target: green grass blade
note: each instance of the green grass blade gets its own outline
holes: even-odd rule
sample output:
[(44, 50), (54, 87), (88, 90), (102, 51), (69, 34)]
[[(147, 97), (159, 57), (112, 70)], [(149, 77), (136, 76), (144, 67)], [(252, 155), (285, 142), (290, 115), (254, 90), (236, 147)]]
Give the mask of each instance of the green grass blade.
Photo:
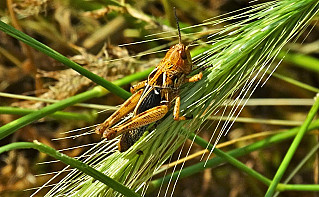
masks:
[(319, 97), (317, 96), (314, 104), (310, 110), (306, 119), (304, 123), (301, 127), (299, 131), (293, 141), (287, 153), (275, 175), (271, 184), (267, 191), (266, 195), (264, 196), (269, 197), (273, 196), (277, 186), (286, 170), (291, 160), (301, 141), (309, 126), (316, 114), (319, 108)]
[(311, 71), (319, 73), (319, 61), (318, 59), (307, 55), (294, 53), (288, 53), (284, 51), (282, 51), (278, 54), (278, 58), (283, 58), (284, 60), (284, 61), (292, 63), (292, 64), (301, 68), (307, 69)]
[(204, 148), (206, 148), (209, 150), (213, 150), (213, 153), (227, 161), (231, 164), (239, 169), (244, 172), (245, 172), (263, 183), (267, 185), (269, 185), (271, 181), (271, 180), (265, 177), (259, 173), (252, 169), (248, 167), (244, 164), (233, 157), (229, 154), (224, 152), (217, 148), (214, 148), (214, 145), (210, 144), (207, 142), (202, 138), (194, 134), (193, 134), (189, 136), (189, 139), (194, 140), (194, 142)]
[[(319, 148), (319, 144), (317, 144), (317, 145), (313, 147), (296, 167), (284, 181), (283, 183), (286, 184), (295, 176), (300, 169), (302, 169), (302, 168), (311, 157), (317, 152)], [(279, 191), (274, 194), (274, 197), (277, 197), (280, 193)], [(280, 189), (280, 187), (278, 184), (277, 190), (279, 186)]]
[(88, 99), (96, 97), (96, 95), (101, 94), (102, 90), (102, 88), (100, 87), (96, 87), (91, 90), (66, 99), (54, 104), (47, 106), (32, 113), (24, 116), (5, 125), (1, 127), (0, 128), (0, 139), (2, 139), (7, 136), (11, 134), (20, 128), (21, 128), (32, 122), (48, 115), (65, 108), (76, 103), (81, 102)]
[[(217, 148), (215, 148), (213, 152), (219, 157), (224, 159), (226, 161), (239, 169), (243, 172), (244, 172), (265, 184), (269, 186), (271, 184), (271, 180), (265, 177), (256, 171), (248, 167), (244, 164), (233, 157), (231, 155), (224, 152)], [(278, 190), (283, 191), (287, 190), (308, 191), (318, 191), (319, 189), (319, 185), (309, 184), (310, 185), (300, 184), (297, 185), (293, 184), (289, 185), (290, 184), (280, 184), (279, 182), (277, 189)], [(211, 144), (210, 144), (203, 139), (193, 134), (193, 135), (190, 136), (190, 139), (194, 139), (194, 143), (195, 142), (199, 145), (210, 150), (211, 150), (215, 147)], [(318, 149), (318, 145), (317, 147), (315, 150)]]
[[(62, 119), (77, 120), (81, 120), (86, 121), (91, 123), (95, 120), (95, 116), (93, 114), (89, 113), (82, 113), (64, 112), (58, 111), (48, 116), (57, 119)], [(7, 114), (22, 115), (26, 115), (37, 111), (38, 110), (26, 109), (14, 107), (6, 107), (0, 106), (0, 114)]]
[(319, 191), (319, 185), (317, 184), (308, 184), (310, 185), (304, 184), (278, 184), (277, 190), (280, 191)]
[(137, 197), (141, 196), (131, 190), (120, 183), (114, 180), (102, 173), (98, 171), (86, 164), (80, 161), (61, 153), (50, 147), (37, 141), (34, 141), (34, 143), (28, 142), (17, 142), (13, 143), (0, 147), (0, 154), (7, 151), (18, 149), (29, 149), (31, 148), (39, 150), (39, 151), (47, 154), (59, 160), (64, 163), (69, 165), (74, 168), (76, 168), (89, 175), (95, 179), (100, 181), (117, 191), (126, 196), (133, 197)]
[[(59, 102), (61, 100), (49, 99), (41, 98), (33, 96), (29, 96), (16, 94), (6, 93), (0, 92), (0, 97), (4, 97), (8, 98), (19, 99), (24, 100), (41, 102), (50, 104)], [(75, 106), (86, 108), (101, 110), (108, 110), (113, 111), (117, 109), (117, 107), (113, 106), (102, 105), (98, 104), (84, 103), (79, 103), (72, 105)], [(107, 92), (106, 90), (105, 92)]]
[(273, 76), (277, 78), (287, 82), (296, 86), (302, 88), (306, 90), (311, 91), (316, 93), (319, 92), (319, 89), (315, 87), (309, 85), (296, 80), (285, 76), (277, 73), (272, 73), (272, 77)]
[[(232, 156), (233, 157), (239, 157), (250, 153), (259, 149), (267, 148), (268, 147), (276, 143), (283, 142), (281, 141), (287, 140), (293, 137), (297, 134), (300, 129), (300, 127), (296, 127), (289, 130), (275, 135), (264, 139), (254, 143), (241, 148), (240, 148), (227, 152), (227, 154)], [(189, 176), (202, 171), (206, 169), (207, 168), (215, 167), (221, 164), (226, 161), (225, 159), (220, 157), (216, 157), (211, 159), (206, 162), (201, 162), (196, 164), (189, 167), (187, 167), (180, 171), (176, 171), (176, 172), (170, 175), (168, 175), (162, 178), (152, 181), (150, 185), (150, 191), (151, 191), (158, 187), (163, 183), (167, 183), (170, 179), (174, 180), (177, 178), (178, 174), (180, 174), (180, 178)], [(319, 128), (319, 120), (316, 120), (309, 126), (308, 131), (314, 130)]]
[(123, 89), (106, 80), (99, 76), (87, 70), (81, 66), (74, 62), (52, 49), (38, 41), (18, 30), (17, 30), (9, 25), (5, 24), (4, 22), (0, 21), (0, 30), (13, 37), (17, 39), (34, 48), (60, 62), (73, 69), (82, 75), (90, 79), (94, 82), (109, 90), (111, 92), (119, 96), (124, 99), (125, 99), (129, 98), (131, 94)]

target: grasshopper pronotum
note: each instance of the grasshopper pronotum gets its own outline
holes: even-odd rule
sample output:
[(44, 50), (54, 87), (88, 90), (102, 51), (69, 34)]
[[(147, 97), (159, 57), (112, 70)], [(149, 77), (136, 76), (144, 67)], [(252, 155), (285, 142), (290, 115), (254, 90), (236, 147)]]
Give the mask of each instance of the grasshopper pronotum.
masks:
[[(171, 47), (165, 56), (153, 71), (149, 75), (147, 80), (140, 82), (131, 88), (131, 93), (135, 93), (131, 97), (124, 102), (118, 110), (102, 123), (96, 127), (96, 133), (101, 134), (103, 133), (103, 138), (112, 139), (122, 134), (119, 144), (119, 149), (121, 152), (125, 151), (138, 140), (145, 130), (146, 126), (163, 118), (168, 111), (175, 99), (174, 109), (173, 112), (174, 120), (179, 121), (187, 118), (179, 115), (180, 109), (180, 101), (179, 90), (181, 85), (188, 82), (196, 82), (202, 78), (202, 74), (201, 72), (191, 77), (186, 77), (191, 73), (193, 66), (188, 46), (185, 46), (181, 41), (181, 35), (178, 21), (176, 16), (179, 39), (179, 43)], [(114, 126), (116, 123), (133, 111), (132, 117), (118, 125)]]

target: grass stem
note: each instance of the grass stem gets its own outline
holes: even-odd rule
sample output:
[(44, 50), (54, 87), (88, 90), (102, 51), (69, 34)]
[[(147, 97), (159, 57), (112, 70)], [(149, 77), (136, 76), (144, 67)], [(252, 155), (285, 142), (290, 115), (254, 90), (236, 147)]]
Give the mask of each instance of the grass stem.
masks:
[(280, 166), (271, 183), (269, 187), (265, 196), (265, 197), (269, 197), (273, 196), (277, 186), (286, 170), (291, 160), (301, 141), (303, 137), (307, 131), (309, 126), (316, 114), (319, 108), (319, 97), (317, 96), (314, 104), (310, 110), (307, 117), (294, 139)]

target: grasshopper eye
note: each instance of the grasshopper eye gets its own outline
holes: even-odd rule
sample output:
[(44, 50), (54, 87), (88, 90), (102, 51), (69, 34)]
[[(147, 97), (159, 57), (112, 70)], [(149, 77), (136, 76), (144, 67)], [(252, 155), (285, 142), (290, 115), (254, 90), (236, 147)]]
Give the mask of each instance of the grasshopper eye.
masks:
[(185, 50), (181, 50), (183, 51), (180, 51), (181, 58), (184, 60), (188, 58), (187, 57)]

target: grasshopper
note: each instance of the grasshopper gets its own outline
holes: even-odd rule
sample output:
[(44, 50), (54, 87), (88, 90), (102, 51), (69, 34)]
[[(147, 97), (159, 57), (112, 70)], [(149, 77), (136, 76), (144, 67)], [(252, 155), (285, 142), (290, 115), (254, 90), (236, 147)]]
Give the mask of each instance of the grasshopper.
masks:
[[(98, 134), (103, 134), (103, 138), (112, 139), (122, 134), (119, 144), (119, 149), (121, 152), (125, 151), (139, 139), (148, 125), (161, 119), (166, 115), (173, 104), (174, 104), (173, 116), (176, 121), (186, 120), (186, 116), (180, 116), (180, 100), (179, 90), (181, 86), (186, 83), (199, 81), (202, 77), (202, 72), (190, 77), (187, 76), (193, 71), (193, 66), (189, 49), (182, 43), (180, 30), (178, 21), (176, 16), (179, 40), (179, 43), (172, 46), (161, 61), (149, 75), (147, 80), (140, 82), (131, 88), (130, 90), (133, 95), (122, 104), (120, 108), (116, 111), (107, 119), (102, 123), (96, 127), (95, 132)], [(128, 120), (119, 123), (120, 120), (132, 112), (133, 114)]]

